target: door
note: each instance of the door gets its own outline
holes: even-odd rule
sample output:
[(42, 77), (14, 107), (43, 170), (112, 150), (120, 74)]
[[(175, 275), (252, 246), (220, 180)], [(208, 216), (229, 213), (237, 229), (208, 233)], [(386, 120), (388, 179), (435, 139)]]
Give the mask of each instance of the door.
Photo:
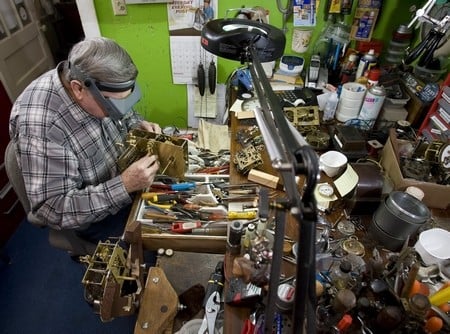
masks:
[(30, 82), (41, 74), (54, 66), (54, 63), (46, 41), (42, 35), (37, 21), (33, 11), (32, 0), (0, 0), (0, 79), (3, 83), (10, 99), (14, 101), (17, 97)]

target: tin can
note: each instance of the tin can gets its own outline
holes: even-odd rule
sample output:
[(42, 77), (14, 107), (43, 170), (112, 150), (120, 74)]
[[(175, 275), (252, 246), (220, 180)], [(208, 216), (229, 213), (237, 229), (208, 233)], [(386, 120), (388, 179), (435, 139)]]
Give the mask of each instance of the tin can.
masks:
[(364, 76), (365, 72), (371, 69), (371, 67), (372, 67), (377, 65), (377, 57), (375, 53), (374, 49), (370, 49), (369, 52), (362, 56), (359, 62), (358, 67), (356, 71), (356, 79), (360, 78), (360, 77)]
[(383, 86), (373, 85), (375, 86), (370, 87), (365, 96), (363, 102), (361, 109), (358, 116), (358, 119), (363, 121), (361, 125), (361, 128), (368, 130), (372, 128), (377, 118), (383, 104), (386, 96), (386, 92)]

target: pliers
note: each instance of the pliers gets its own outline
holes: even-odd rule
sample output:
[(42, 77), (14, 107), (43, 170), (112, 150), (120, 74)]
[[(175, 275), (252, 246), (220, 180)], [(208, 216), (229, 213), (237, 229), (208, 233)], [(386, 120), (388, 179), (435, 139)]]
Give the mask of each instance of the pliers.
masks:
[(211, 334), (215, 334), (215, 324), (218, 313), (221, 307), (220, 301), (221, 303), (221, 297), (219, 291), (213, 291), (208, 298), (205, 307), (205, 315), (203, 319), (202, 324), (197, 334), (204, 334), (206, 333)]

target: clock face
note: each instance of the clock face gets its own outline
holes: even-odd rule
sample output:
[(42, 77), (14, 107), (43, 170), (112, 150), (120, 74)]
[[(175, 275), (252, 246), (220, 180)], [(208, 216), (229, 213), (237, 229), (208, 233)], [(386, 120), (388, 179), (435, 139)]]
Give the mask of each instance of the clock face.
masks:
[(258, 99), (259, 98), (254, 97), (243, 101), (243, 102), (241, 105), (242, 112), (243, 111), (255, 111), (255, 110), (258, 106), (260, 109), (260, 103)]
[(440, 160), (439, 158), (442, 167), (445, 169), (450, 169), (450, 144), (448, 144), (441, 149), (440, 154)]
[(318, 190), (319, 194), (326, 197), (330, 197), (334, 194), (334, 190), (332, 186), (329, 184), (321, 184), (320, 186), (319, 184)]

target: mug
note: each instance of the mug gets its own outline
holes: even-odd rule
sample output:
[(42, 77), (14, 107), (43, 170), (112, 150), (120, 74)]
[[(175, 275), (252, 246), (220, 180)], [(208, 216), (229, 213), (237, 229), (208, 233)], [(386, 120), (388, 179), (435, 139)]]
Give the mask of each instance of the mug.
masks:
[(319, 164), (321, 169), (327, 176), (332, 177), (336, 176), (347, 164), (348, 160), (346, 156), (342, 153), (338, 151), (331, 150), (322, 154), (319, 158)]

